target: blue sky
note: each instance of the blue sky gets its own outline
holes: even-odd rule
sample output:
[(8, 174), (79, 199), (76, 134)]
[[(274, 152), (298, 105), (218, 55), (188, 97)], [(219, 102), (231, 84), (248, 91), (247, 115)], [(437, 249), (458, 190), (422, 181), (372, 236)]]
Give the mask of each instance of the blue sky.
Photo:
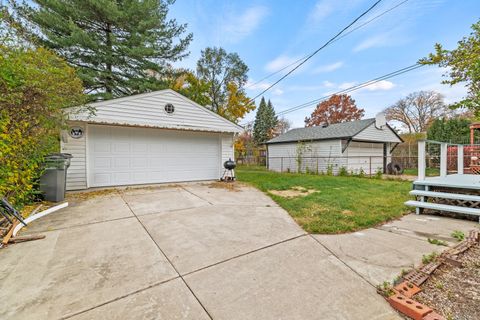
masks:
[[(470, 26), (480, 18), (480, 0), (410, 0), (398, 8), (325, 48), (281, 83), (265, 94), (265, 98), (271, 100), (277, 112), (317, 98), (355, 84), (363, 82), (412, 64), (432, 51), (435, 43), (440, 42), (448, 49), (454, 48), (458, 40), (470, 33)], [(170, 9), (170, 16), (188, 25), (188, 30), (194, 34), (194, 39), (190, 47), (190, 56), (176, 65), (193, 69), (202, 49), (208, 46), (221, 46), (229, 52), (237, 52), (250, 68), (249, 75), (250, 83), (254, 83), (265, 76), (314, 51), (372, 4), (374, 0), (324, 0), (312, 1), (264, 0), (244, 1), (178, 0)], [(443, 70), (433, 66), (422, 68), (351, 93), (358, 106), (365, 109), (365, 116), (369, 118), (411, 92), (422, 90), (435, 90), (444, 94), (446, 102), (455, 101), (465, 94), (464, 86), (451, 87), (441, 84)], [(284, 115), (296, 127), (303, 126), (303, 119), (314, 110), (312, 106)], [(404, 0), (385, 0), (360, 22), (365, 21), (394, 6)], [(252, 97), (281, 76), (279, 74), (247, 89), (247, 93)], [(253, 120), (256, 112), (250, 112), (242, 122)]]

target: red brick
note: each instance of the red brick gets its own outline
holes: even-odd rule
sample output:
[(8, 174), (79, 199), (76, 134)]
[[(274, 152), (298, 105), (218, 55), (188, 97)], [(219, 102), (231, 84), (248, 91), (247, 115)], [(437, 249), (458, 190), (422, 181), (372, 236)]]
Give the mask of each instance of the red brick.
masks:
[(423, 319), (424, 320), (445, 320), (445, 318), (437, 313), (433, 311), (433, 312), (430, 313), (426, 315)]
[(475, 230), (470, 230), (469, 235), (467, 239), (469, 242), (478, 243), (480, 240), (479, 231), (474, 229)]
[(419, 286), (428, 279), (429, 276), (426, 274), (416, 270), (414, 270), (405, 275), (403, 277), (404, 280)]
[(431, 275), (441, 264), (441, 262), (433, 261), (435, 262), (431, 262), (425, 265), (420, 268), (420, 271), (426, 274)]
[(457, 259), (459, 257), (452, 255), (447, 254), (443, 256), (443, 259), (444, 261), (452, 266), (456, 267), (460, 267), (460, 269), (463, 265), (462, 262)]
[(425, 316), (433, 311), (432, 309), (426, 306), (406, 297), (401, 294), (396, 294), (389, 297), (387, 300), (393, 308), (405, 315), (415, 320), (422, 320)]
[(407, 281), (405, 281), (394, 287), (397, 292), (398, 292), (409, 298), (410, 298), (417, 293), (421, 291), (421, 289), (417, 286), (414, 284)]

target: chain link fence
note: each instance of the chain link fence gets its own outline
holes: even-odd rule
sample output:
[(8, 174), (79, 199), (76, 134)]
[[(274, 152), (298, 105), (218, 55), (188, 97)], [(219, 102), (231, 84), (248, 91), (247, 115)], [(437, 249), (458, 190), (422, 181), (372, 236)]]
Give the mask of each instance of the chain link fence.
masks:
[[(236, 160), (239, 165), (251, 165), (262, 166), (270, 170), (281, 172), (296, 172), (316, 174), (349, 175), (365, 175), (372, 176), (380, 173), (391, 174), (402, 174), (416, 176), (418, 173), (418, 144), (413, 142), (398, 145), (393, 151), (391, 156), (360, 156), (326, 157), (315, 156), (307, 157), (271, 157), (269, 158), (265, 155), (238, 157)], [(440, 172), (440, 159), (441, 155), (439, 143), (426, 141), (426, 172), (427, 176), (437, 176)], [(480, 173), (480, 144), (475, 145), (464, 145), (464, 163), (465, 173)], [(457, 153), (458, 147), (453, 144), (449, 144), (447, 151), (447, 167), (448, 173), (456, 173), (458, 169)]]

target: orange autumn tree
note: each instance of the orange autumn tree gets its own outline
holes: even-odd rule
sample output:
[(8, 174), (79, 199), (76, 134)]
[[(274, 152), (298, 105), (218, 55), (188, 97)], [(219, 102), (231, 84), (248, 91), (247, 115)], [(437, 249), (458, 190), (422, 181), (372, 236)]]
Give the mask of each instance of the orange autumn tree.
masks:
[(355, 105), (355, 100), (345, 93), (340, 95), (332, 95), (329, 99), (319, 103), (310, 116), (305, 118), (305, 126), (308, 127), (323, 125), (327, 125), (356, 120), (360, 120), (364, 115), (364, 109), (360, 109)]

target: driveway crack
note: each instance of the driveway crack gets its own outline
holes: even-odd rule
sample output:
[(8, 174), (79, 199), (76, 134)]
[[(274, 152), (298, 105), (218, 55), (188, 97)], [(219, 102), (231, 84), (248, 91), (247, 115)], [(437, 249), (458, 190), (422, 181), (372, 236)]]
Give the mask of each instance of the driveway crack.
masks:
[(309, 234), (311, 238), (315, 240), (318, 244), (324, 248), (333, 256), (339, 261), (343, 264), (349, 269), (371, 286), (376, 289), (376, 286), (372, 283), (369, 280), (359, 273), (352, 267), (347, 263), (340, 258), (335, 252), (322, 243), (316, 238), (313, 235)]
[(119, 195), (128, 207), (139, 223), (156, 246), (172, 267), (177, 274), (179, 279), (183, 280), (182, 281), (200, 305), (205, 312), (209, 318), (213, 320), (213, 318), (204, 305), (190, 287), (183, 277), (163, 250), (155, 240), (151, 234), (139, 218), (132, 209), (129, 204), (124, 198), (122, 194)]
[(198, 195), (187, 189), (183, 186), (180, 186), (182, 189), (194, 196), (210, 204), (211, 205), (213, 205), (213, 203), (206, 199), (201, 197)]

